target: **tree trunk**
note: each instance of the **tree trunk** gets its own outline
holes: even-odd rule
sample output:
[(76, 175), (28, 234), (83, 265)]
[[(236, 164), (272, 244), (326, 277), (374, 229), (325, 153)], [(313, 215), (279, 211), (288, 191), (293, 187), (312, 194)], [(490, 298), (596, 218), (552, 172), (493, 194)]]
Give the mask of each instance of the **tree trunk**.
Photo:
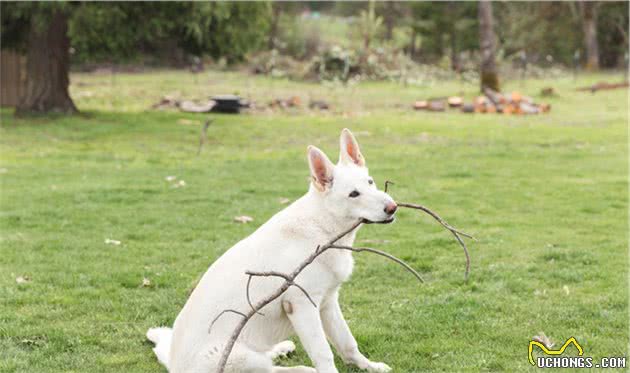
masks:
[[(457, 38), (458, 32), (455, 27), (455, 21), (454, 19), (450, 27), (449, 26), (450, 32), (448, 32), (450, 44), (450, 53), (451, 69), (459, 74), (460, 68), (459, 53), (457, 49)], [(449, 1), (447, 7), (444, 8), (446, 12), (446, 16), (450, 15), (453, 16), (457, 14), (457, 4), (453, 1)]]
[(417, 37), (417, 33), (415, 29), (412, 29), (411, 34), (411, 38), (409, 46), (409, 54), (412, 60), (416, 61), (416, 51)]
[(599, 50), (597, 36), (597, 11), (598, 3), (594, 2), (585, 2), (579, 2), (582, 18), (582, 22), (587, 61), (586, 62), (586, 70), (599, 70)]
[(397, 12), (396, 5), (393, 1), (386, 1), (384, 4), (385, 10), (384, 8), (384, 13), (383, 17), (385, 26), (385, 40), (389, 41), (393, 39), (393, 30), (398, 16)]
[(481, 87), (481, 91), (485, 88), (490, 88), (496, 91), (500, 91), (497, 65), (495, 60), (496, 38), (493, 27), (494, 21), (493, 22), (492, 4), (487, 0), (481, 0), (478, 5), (478, 16), (479, 20), (481, 63), (480, 67)]
[(271, 5), (272, 9), (272, 13), (270, 29), (268, 40), (268, 49), (275, 49), (278, 35), (278, 30), (281, 13), (282, 12), (281, 5), (283, 4), (276, 2), (272, 2)]
[(16, 115), (31, 113), (40, 113), (57, 112), (69, 114), (78, 112), (68, 92), (69, 80), (69, 39), (67, 35), (67, 15), (57, 10), (49, 17), (48, 24), (44, 25), (37, 22), (38, 17), (32, 16), (27, 45), (27, 59), (26, 88), (16, 108)]

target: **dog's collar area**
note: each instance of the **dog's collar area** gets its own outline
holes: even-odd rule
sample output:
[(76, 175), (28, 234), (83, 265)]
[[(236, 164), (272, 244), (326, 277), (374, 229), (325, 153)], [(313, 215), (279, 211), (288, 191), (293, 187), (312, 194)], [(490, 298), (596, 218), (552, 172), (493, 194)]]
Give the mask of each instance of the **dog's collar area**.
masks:
[(365, 224), (388, 224), (392, 223), (395, 219), (395, 218), (393, 215), (392, 217), (381, 221), (372, 221), (364, 218), (362, 221)]

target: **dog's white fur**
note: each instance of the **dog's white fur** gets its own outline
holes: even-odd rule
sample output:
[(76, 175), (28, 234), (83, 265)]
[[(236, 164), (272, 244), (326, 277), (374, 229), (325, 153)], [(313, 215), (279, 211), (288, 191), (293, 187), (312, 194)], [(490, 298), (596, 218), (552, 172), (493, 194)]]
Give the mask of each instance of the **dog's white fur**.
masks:
[[(274, 216), (252, 234), (235, 245), (210, 266), (175, 321), (173, 328), (152, 328), (147, 333), (147, 337), (156, 344), (154, 350), (159, 360), (172, 373), (211, 373), (215, 371), (225, 345), (240, 319), (238, 315), (225, 313), (209, 334), (208, 328), (214, 318), (223, 310), (233, 309), (245, 312), (250, 309), (245, 294), (247, 278), (245, 271), (275, 271), (290, 273), (320, 244), (324, 243), (350, 227), (361, 218), (377, 222), (391, 222), (396, 205), (390, 196), (378, 190), (370, 177), (358, 145), (350, 131), (344, 128), (341, 135), (339, 163), (334, 166), (322, 151), (312, 146), (307, 147), (312, 180), (309, 191), (302, 197)], [(233, 349), (226, 367), (226, 372), (241, 373), (332, 373), (337, 372), (328, 339), (344, 361), (371, 372), (387, 372), (391, 370), (386, 364), (369, 361), (359, 350), (357, 343), (344, 319), (338, 301), (339, 286), (350, 277), (353, 269), (352, 252), (341, 250), (330, 250), (320, 256), (297, 277), (296, 282), (306, 289), (317, 305), (316, 309), (299, 289), (292, 287), (262, 310), (264, 315), (256, 315), (248, 322)], [(296, 333), (315, 367), (273, 367), (273, 359), (291, 352), (295, 347), (292, 342), (283, 340)], [(254, 304), (275, 291), (284, 280), (275, 278), (254, 278), (250, 293)], [(353, 245), (356, 229), (338, 242), (343, 245)], [(360, 196), (350, 197), (353, 191), (359, 192)]]

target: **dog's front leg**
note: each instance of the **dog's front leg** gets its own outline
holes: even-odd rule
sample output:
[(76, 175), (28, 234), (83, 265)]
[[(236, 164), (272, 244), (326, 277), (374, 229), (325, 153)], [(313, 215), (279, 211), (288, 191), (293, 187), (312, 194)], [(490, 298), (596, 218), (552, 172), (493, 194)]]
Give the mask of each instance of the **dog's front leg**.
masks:
[(295, 331), (316, 369), (318, 373), (339, 373), (334, 364), (334, 357), (331, 349), (326, 339), (318, 309), (316, 308), (300, 293), (293, 297), (290, 297), (282, 302), (283, 307)]
[(358, 349), (358, 345), (349, 328), (343, 316), (338, 300), (338, 291), (335, 291), (321, 308), (321, 315), (325, 332), (338, 353), (346, 363), (353, 364), (362, 369), (372, 372), (388, 372), (392, 369), (388, 365), (378, 362), (373, 362), (366, 358)]

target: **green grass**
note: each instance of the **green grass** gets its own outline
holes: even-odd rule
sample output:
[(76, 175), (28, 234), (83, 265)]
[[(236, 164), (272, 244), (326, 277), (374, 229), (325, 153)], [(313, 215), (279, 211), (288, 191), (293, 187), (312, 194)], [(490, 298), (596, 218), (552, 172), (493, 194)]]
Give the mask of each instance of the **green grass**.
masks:
[[(355, 274), (342, 291), (342, 307), (363, 352), (370, 358), (390, 364), (397, 372), (519, 371), (533, 370), (526, 359), (529, 339), (542, 331), (559, 345), (574, 335), (589, 357), (628, 355), (628, 146), (628, 93), (621, 89), (590, 94), (573, 89), (599, 80), (619, 80), (614, 76), (589, 76), (574, 80), (510, 82), (507, 87), (535, 95), (541, 87), (551, 85), (559, 91), (550, 114), (538, 116), (466, 115), (458, 113), (418, 113), (408, 109), (414, 99), (460, 92), (471, 98), (477, 87), (454, 82), (407, 88), (393, 83), (367, 83), (350, 89), (254, 78), (231, 72), (209, 72), (198, 76), (196, 85), (189, 73), (157, 72), (135, 75), (73, 75), (72, 93), (85, 114), (73, 117), (15, 119), (8, 110), (1, 111), (0, 318), (0, 372), (149, 372), (162, 371), (143, 335), (150, 326), (172, 323), (197, 279), (218, 256), (282, 208), (279, 198), (297, 199), (307, 189), (306, 145), (315, 144), (336, 158), (339, 130), (345, 126), (355, 131), (373, 176), (381, 186), (385, 178), (397, 182), (391, 192), (397, 200), (423, 203), (438, 212), (452, 224), (474, 234), (479, 240), (471, 244), (472, 272), (468, 284), (463, 281), (464, 257), (452, 237), (427, 216), (401, 210), (396, 225), (363, 227), (357, 240), (400, 256), (420, 271), (427, 282), (421, 286), (394, 264), (368, 254), (358, 254)], [(294, 94), (330, 98), (335, 108), (331, 113), (300, 111), (229, 116), (216, 114), (202, 155), (196, 155), (200, 124), (206, 116), (146, 110), (161, 95), (178, 91), (191, 98), (236, 91), (257, 101)], [(284, 364), (310, 364), (302, 349)], [(187, 182), (184, 188), (174, 188), (164, 178), (171, 174)], [(232, 222), (234, 215), (251, 215), (256, 221), (245, 225)], [(123, 241), (119, 247), (103, 243), (107, 238)], [(16, 284), (17, 276), (29, 276), (29, 283)], [(357, 372), (339, 362), (339, 372)], [(151, 280), (150, 287), (140, 287), (144, 277)]]

